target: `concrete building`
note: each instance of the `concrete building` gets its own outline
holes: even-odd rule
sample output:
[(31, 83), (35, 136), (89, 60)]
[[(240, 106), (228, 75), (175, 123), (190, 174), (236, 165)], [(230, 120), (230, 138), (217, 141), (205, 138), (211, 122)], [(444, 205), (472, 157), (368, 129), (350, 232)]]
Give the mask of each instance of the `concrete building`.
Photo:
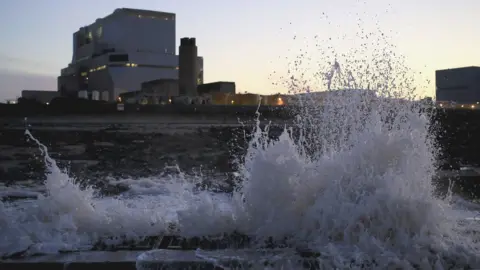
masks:
[(51, 100), (55, 98), (60, 96), (59, 92), (57, 91), (36, 90), (23, 90), (21, 93), (22, 98), (28, 99), (31, 100), (35, 100), (42, 103), (47, 104), (51, 102)]
[(442, 70), (436, 70), (436, 102), (441, 104), (446, 103), (471, 104), (480, 104), (480, 67), (470, 66), (472, 67), (466, 67)]
[[(179, 58), (175, 55), (176, 45), (176, 19), (175, 14), (171, 13), (134, 9), (122, 8), (115, 10), (112, 14), (97, 20), (92, 24), (81, 28), (73, 34), (73, 53), (71, 63), (65, 68), (61, 70), (61, 74), (58, 78), (58, 91), (64, 96), (78, 96), (79, 91), (86, 91), (90, 93), (94, 91), (100, 91), (101, 96), (113, 101), (117, 99), (121, 93), (132, 91), (139, 91), (143, 82), (161, 79), (178, 79)], [(203, 61), (202, 57), (197, 57), (198, 74), (197, 79), (203, 82)]]

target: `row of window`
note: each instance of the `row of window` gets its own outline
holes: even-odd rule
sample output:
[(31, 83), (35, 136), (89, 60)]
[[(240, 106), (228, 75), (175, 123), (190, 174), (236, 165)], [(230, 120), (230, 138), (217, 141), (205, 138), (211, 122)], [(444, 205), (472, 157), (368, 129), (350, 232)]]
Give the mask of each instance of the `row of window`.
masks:
[[(107, 65), (103, 65), (98, 67), (90, 69), (89, 71), (90, 73), (93, 72), (102, 70), (106, 69)], [(130, 67), (138, 67), (139, 65), (135, 63), (127, 63), (123, 66)], [(86, 77), (84, 76), (88, 76), (88, 72), (81, 72), (81, 76)], [(150, 67), (160, 67), (158, 66), (143, 65), (141, 66)], [(179, 67), (175, 67), (175, 69), (179, 70)]]
[(140, 15), (140, 14), (136, 16), (139, 18), (155, 19), (166, 20), (175, 20), (175, 17), (173, 16), (163, 16), (159, 17), (153, 16)]
[(90, 72), (93, 72), (101, 70), (106, 69), (106, 65), (102, 65), (104, 66), (100, 66), (96, 68), (90, 69)]

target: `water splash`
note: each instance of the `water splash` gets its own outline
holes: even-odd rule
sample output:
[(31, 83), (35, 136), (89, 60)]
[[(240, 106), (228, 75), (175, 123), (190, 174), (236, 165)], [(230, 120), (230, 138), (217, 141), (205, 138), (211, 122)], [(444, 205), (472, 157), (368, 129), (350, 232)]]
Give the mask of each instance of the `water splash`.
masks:
[[(480, 267), (479, 244), (469, 231), (479, 229), (478, 224), (466, 223), (452, 207), (451, 201), (435, 198), (432, 180), (436, 172), (437, 151), (431, 130), (430, 118), (416, 98), (413, 82), (399, 62), (395, 62), (388, 50), (382, 50), (382, 54), (374, 54), (372, 63), (368, 64), (368, 59), (349, 61), (344, 66), (337, 59), (325, 75), (327, 90), (322, 93), (310, 93), (299, 98), (302, 107), (296, 125), (301, 130), (299, 138), (292, 135), (294, 131), (286, 129), (277, 141), (272, 141), (258, 125), (240, 170), (243, 181), (241, 187), (233, 194), (231, 215), (220, 215), (222, 223), (227, 217), (232, 230), (240, 231), (260, 240), (271, 239), (283, 241), (286, 237), (291, 245), (308, 249), (320, 254), (318, 261), (321, 268), (338, 268), (359, 267), (365, 261), (376, 262), (369, 267), (377, 269), (396, 267), (404, 269), (423, 268)], [(224, 232), (226, 227), (210, 226), (210, 234)], [(352, 75), (364, 66), (375, 71), (362, 73), (357, 77)], [(210, 254), (214, 259), (222, 258), (222, 252), (218, 252), (216, 257)], [(213, 214), (214, 220), (208, 219), (209, 226), (217, 221)], [(354, 88), (363, 85), (368, 82), (368, 88)], [(203, 227), (203, 223), (196, 220), (196, 224)]]
[(44, 184), (46, 188), (46, 194), (34, 200), (6, 203), (0, 203), (0, 236), (2, 240), (0, 244), (0, 252), (1, 256), (7, 256), (20, 252), (26, 255), (39, 253), (91, 249), (94, 244), (101, 239), (109, 238), (108, 244), (114, 245), (120, 243), (126, 239), (139, 240), (146, 236), (167, 234), (171, 234), (169, 224), (177, 223), (176, 210), (186, 207), (184, 201), (189, 201), (192, 196), (190, 192), (196, 184), (192, 181), (184, 181), (183, 177), (172, 176), (161, 180), (168, 194), (157, 193), (155, 197), (149, 196), (125, 197), (100, 197), (92, 187), (83, 188), (58, 167), (55, 161), (48, 154), (47, 148), (31, 134), (27, 129), (25, 135), (37, 144), (45, 160), (47, 178)]

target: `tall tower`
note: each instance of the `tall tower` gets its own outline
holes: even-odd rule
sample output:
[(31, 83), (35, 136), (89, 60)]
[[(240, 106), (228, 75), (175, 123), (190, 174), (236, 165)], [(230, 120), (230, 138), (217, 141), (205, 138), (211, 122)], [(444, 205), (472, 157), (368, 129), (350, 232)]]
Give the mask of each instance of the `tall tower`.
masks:
[(195, 38), (182, 38), (181, 43), (179, 49), (179, 96), (197, 96), (197, 57), (198, 53)]

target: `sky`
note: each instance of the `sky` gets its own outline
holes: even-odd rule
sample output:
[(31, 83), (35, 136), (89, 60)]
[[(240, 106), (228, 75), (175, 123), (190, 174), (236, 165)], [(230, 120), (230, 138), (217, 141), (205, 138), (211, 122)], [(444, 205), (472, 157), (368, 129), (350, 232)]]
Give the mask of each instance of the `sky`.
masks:
[[(240, 1), (228, 0), (136, 0), (83, 1), (63, 0), (1, 0), (0, 5), (0, 101), (19, 96), (22, 89), (57, 90), (56, 78), (62, 68), (67, 66), (72, 56), (72, 36), (74, 32), (121, 7), (145, 9), (176, 13), (177, 47), (181, 37), (196, 37), (199, 54), (204, 57), (204, 82), (223, 81), (235, 81), (238, 92), (268, 93), (287, 92), (282, 83), (296, 59), (304, 59), (302, 66), (310, 75), (306, 76), (307, 83), (315, 84), (314, 73), (329, 61), (323, 52), (327, 44), (333, 44), (338, 53), (351, 51), (361, 47), (359, 40), (361, 30), (378, 34), (380, 29), (395, 47), (395, 54), (405, 56), (405, 65), (415, 72), (418, 86), (423, 95), (434, 96), (434, 72), (438, 69), (480, 65), (480, 36), (478, 26), (478, 15), (480, 11), (480, 0), (334, 0), (244, 0)], [(379, 42), (376, 47), (385, 46)]]

